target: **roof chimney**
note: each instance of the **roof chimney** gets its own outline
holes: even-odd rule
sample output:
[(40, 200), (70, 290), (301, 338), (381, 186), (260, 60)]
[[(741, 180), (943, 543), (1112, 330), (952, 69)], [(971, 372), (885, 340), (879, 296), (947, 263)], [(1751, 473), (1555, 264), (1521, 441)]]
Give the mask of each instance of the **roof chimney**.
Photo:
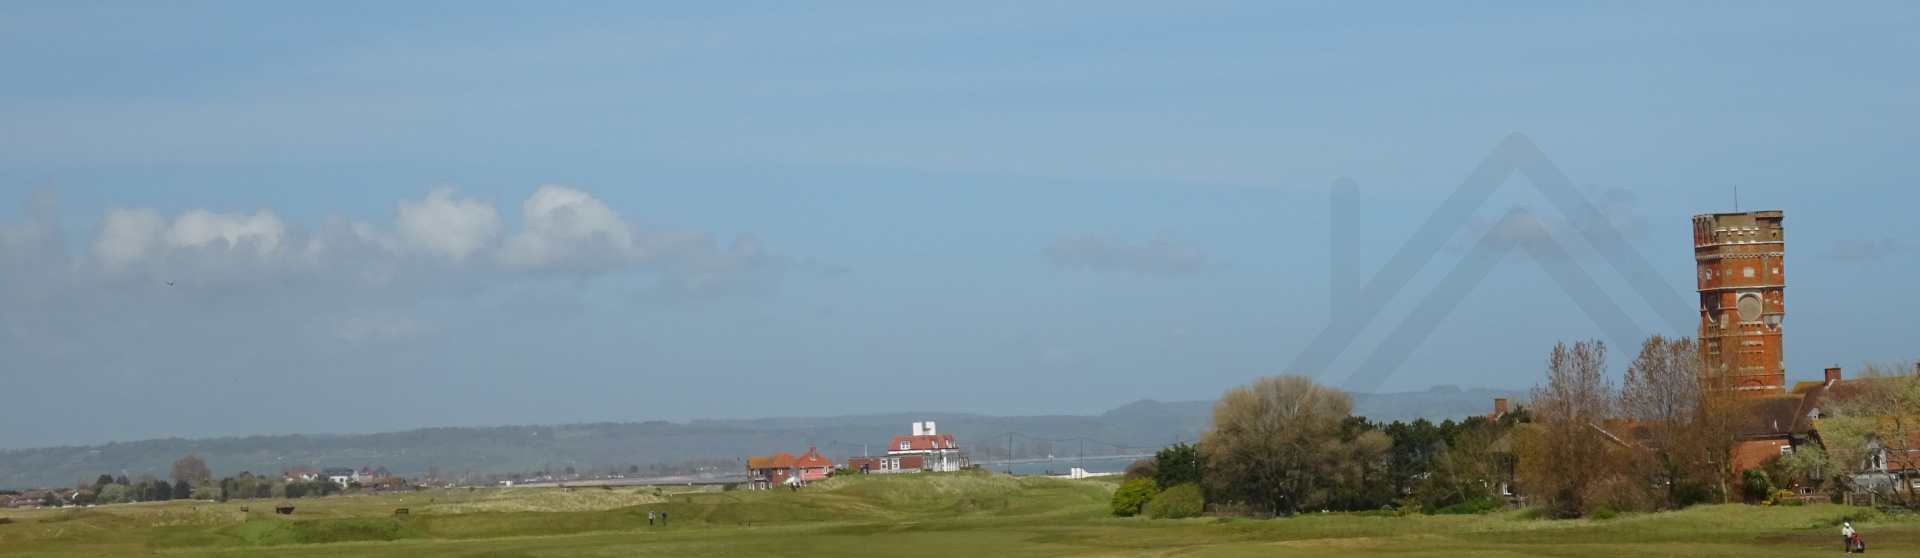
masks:
[(1508, 398), (1495, 398), (1495, 416), (1505, 414), (1508, 410)]
[(925, 431), (925, 435), (932, 436), (937, 435), (936, 426), (934, 421), (928, 421), (924, 423)]
[(913, 422), (912, 425), (912, 435), (916, 436), (920, 436), (924, 435), (923, 424), (922, 422)]
[(1842, 375), (1841, 369), (1838, 365), (1825, 368), (1825, 381), (1830, 384), (1841, 379)]

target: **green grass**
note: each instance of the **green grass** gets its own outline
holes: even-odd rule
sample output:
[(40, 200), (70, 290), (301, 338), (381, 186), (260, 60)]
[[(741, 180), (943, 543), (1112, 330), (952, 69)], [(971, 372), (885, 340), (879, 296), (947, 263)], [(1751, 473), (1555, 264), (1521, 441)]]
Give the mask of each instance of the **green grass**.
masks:
[[(612, 556), (843, 556), (858, 552), (901, 555), (1052, 556), (1563, 556), (1722, 556), (1746, 558), (1825, 555), (1837, 550), (1837, 522), (1851, 518), (1877, 554), (1903, 555), (1920, 549), (1920, 521), (1839, 506), (1774, 507), (1704, 506), (1662, 514), (1625, 514), (1609, 520), (1545, 521), (1518, 512), (1398, 517), (1362, 514), (1318, 514), (1268, 521), (1214, 519), (1157, 520), (1109, 517), (1108, 500), (1116, 484), (1112, 479), (1066, 480), (974, 473), (859, 476), (832, 480), (798, 491), (720, 491), (690, 487), (588, 489), (567, 493), (548, 488), (421, 492), (377, 497), (360, 496), (294, 500), (296, 515), (272, 515), (273, 501), (169, 502), (58, 510), (0, 510), (0, 555), (53, 557), (146, 555), (211, 556), (539, 557)], [(647, 511), (668, 512), (671, 524), (648, 527)]]

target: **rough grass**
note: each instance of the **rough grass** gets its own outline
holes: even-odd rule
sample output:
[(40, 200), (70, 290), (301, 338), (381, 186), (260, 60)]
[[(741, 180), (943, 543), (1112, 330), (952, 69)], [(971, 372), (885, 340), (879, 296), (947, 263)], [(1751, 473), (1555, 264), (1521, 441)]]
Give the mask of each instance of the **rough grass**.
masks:
[[(1397, 517), (1356, 514), (1315, 514), (1268, 521), (1208, 518), (1165, 520), (1110, 517), (1107, 503), (1116, 484), (1112, 479), (1068, 480), (971, 473), (859, 476), (833, 479), (799, 491), (690, 491), (689, 487), (563, 491), (547, 488), (463, 491), (424, 491), (398, 495), (293, 500), (295, 515), (272, 515), (273, 502), (170, 502), (61, 510), (0, 510), (0, 554), (49, 557), (149, 554), (234, 556), (549, 557), (592, 556), (839, 556), (854, 552), (932, 555), (1046, 556), (1720, 556), (1746, 558), (1832, 554), (1839, 521), (1852, 519), (1876, 554), (1920, 554), (1920, 519), (1831, 505), (1797, 507), (1703, 506), (1672, 513), (1623, 515), (1615, 519), (1558, 521), (1531, 519), (1524, 513)], [(670, 524), (647, 526), (648, 511), (669, 513)]]

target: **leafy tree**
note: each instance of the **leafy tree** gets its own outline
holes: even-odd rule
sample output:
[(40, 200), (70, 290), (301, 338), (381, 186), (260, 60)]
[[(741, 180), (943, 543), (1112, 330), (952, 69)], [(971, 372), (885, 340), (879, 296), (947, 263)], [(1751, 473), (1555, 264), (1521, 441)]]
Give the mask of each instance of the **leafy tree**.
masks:
[(127, 501), (128, 487), (114, 483), (110, 483), (101, 487), (96, 496), (96, 501), (100, 503), (119, 503)]
[(1147, 503), (1144, 512), (1150, 517), (1157, 519), (1173, 519), (1199, 517), (1204, 510), (1204, 498), (1197, 484), (1187, 483), (1173, 486), (1162, 492)]
[(1369, 464), (1382, 460), (1392, 441), (1378, 430), (1350, 428), (1351, 397), (1337, 389), (1321, 385), (1301, 376), (1262, 377), (1247, 385), (1229, 390), (1214, 407), (1214, 429), (1203, 436), (1198, 449), (1204, 457), (1204, 477), (1210, 493), (1245, 503), (1254, 509), (1284, 515), (1332, 504), (1345, 491), (1357, 489), (1369, 472)]
[(1509, 437), (1512, 427), (1504, 421), (1491, 421), (1481, 417), (1471, 417), (1456, 426), (1448, 438), (1442, 440), (1445, 448), (1432, 458), (1429, 470), (1423, 473), (1411, 497), (1413, 503), (1418, 503), (1423, 511), (1436, 514), (1450, 508), (1456, 512), (1467, 509), (1469, 513), (1477, 513), (1486, 505), (1475, 504), (1458, 507), (1472, 502), (1499, 501), (1494, 488), (1511, 480), (1505, 474), (1508, 470), (1506, 456), (1493, 449)]
[(1894, 472), (1920, 470), (1920, 421), (1920, 376), (1903, 367), (1868, 365), (1856, 380), (1849, 382), (1848, 395), (1833, 402), (1830, 417), (1822, 422), (1820, 434), (1825, 447), (1825, 462), (1802, 464), (1801, 468), (1819, 471), (1848, 484), (1856, 478), (1862, 483), (1842, 488), (1875, 493), (1878, 500), (1913, 511), (1920, 511), (1920, 488)]
[(1155, 478), (1156, 471), (1155, 466), (1155, 461), (1152, 459), (1140, 459), (1129, 464), (1125, 469), (1123, 478), (1124, 480), (1147, 479), (1151, 480)]
[(211, 481), (207, 481), (192, 487), (190, 497), (197, 500), (214, 501), (226, 501), (226, 490), (219, 484)]
[(1162, 449), (1156, 452), (1154, 457), (1152, 478), (1162, 490), (1181, 484), (1191, 484), (1198, 485), (1202, 479), (1202, 462), (1198, 449), (1194, 446), (1183, 443), (1179, 443)]
[[(171, 498), (179, 500), (192, 499), (193, 495), (193, 485), (186, 480), (180, 480), (171, 488)], [(163, 488), (166, 485), (162, 483)]]
[(128, 486), (131, 484), (128, 478), (124, 475), (121, 475), (114, 478), (113, 483), (123, 486)]
[(308, 490), (307, 483), (301, 482), (287, 482), (280, 486), (285, 498), (294, 499), (301, 498), (305, 496)]
[(106, 485), (115, 483), (113, 476), (108, 474), (101, 474), (94, 483), (97, 493), (99, 487)]
[(47, 491), (42, 498), (41, 506), (46, 507), (60, 507), (63, 503), (59, 496), (58, 496), (52, 491)]
[(1124, 482), (1115, 492), (1111, 504), (1112, 513), (1116, 516), (1125, 517), (1130, 517), (1138, 514), (1146, 504), (1159, 494), (1158, 486), (1151, 479), (1138, 479)]
[(212, 476), (210, 471), (204, 460), (194, 455), (189, 455), (173, 463), (172, 478), (176, 481), (186, 482), (190, 486), (201, 481), (209, 480)]

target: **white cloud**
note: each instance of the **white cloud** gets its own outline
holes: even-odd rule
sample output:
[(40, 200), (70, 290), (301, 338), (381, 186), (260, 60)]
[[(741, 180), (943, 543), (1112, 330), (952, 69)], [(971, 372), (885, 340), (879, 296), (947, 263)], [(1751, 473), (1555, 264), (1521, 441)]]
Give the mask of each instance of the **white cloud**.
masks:
[(399, 201), (396, 229), (410, 247), (459, 262), (487, 245), (499, 232), (501, 227), (496, 209), (490, 204), (472, 198), (454, 199), (452, 188), (435, 188), (424, 199)]
[(144, 259), (158, 248), (167, 225), (157, 210), (149, 208), (106, 210), (92, 244), (92, 253), (108, 270), (117, 270)]
[(618, 213), (584, 192), (556, 185), (539, 187), (522, 205), (521, 231), (506, 241), (500, 252), (500, 261), (511, 268), (527, 269), (584, 266), (590, 268), (606, 267), (637, 257), (634, 230)]
[(1043, 253), (1048, 260), (1058, 265), (1087, 267), (1100, 271), (1145, 274), (1174, 275), (1191, 274), (1205, 269), (1207, 256), (1196, 241), (1162, 237), (1137, 247), (1118, 237), (1096, 235), (1086, 235), (1078, 238), (1063, 238), (1057, 240)]
[(162, 236), (169, 248), (210, 247), (216, 242), (224, 242), (227, 249), (236, 250), (248, 244), (261, 256), (272, 254), (279, 248), (287, 233), (286, 226), (272, 210), (263, 209), (250, 216), (238, 213), (220, 214), (204, 209), (195, 209), (182, 214)]

